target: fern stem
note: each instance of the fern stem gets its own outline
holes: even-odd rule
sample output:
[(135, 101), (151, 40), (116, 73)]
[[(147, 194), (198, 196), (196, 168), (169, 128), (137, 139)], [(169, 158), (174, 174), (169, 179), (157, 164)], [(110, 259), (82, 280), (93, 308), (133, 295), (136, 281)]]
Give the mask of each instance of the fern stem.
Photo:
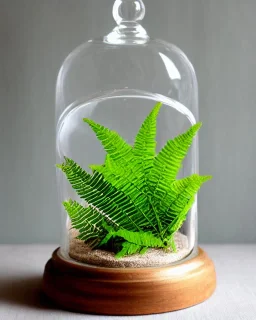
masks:
[(162, 237), (162, 226), (161, 222), (159, 218), (159, 216), (152, 201), (151, 201), (150, 197), (148, 197), (150, 204), (154, 212), (156, 220), (157, 220), (158, 228), (158, 235), (161, 239), (161, 240), (165, 239)]

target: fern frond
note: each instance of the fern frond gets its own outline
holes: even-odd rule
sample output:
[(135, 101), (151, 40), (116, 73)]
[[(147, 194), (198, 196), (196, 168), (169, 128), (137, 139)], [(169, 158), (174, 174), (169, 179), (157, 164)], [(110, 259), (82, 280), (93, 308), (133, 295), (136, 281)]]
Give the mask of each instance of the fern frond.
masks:
[(118, 160), (120, 159), (130, 161), (128, 160), (130, 157), (132, 152), (132, 148), (118, 133), (103, 126), (97, 123), (92, 120), (85, 118), (82, 120), (87, 123), (92, 129), (95, 133), (98, 139), (99, 139), (108, 155), (114, 160)]
[(142, 248), (147, 247), (145, 248), (155, 247), (162, 248), (166, 246), (161, 239), (160, 239), (156, 237), (150, 232), (142, 232), (144, 231), (137, 232), (133, 232), (126, 229), (121, 228), (116, 230), (116, 229), (104, 223), (103, 226), (106, 230), (108, 233), (105, 237), (100, 244), (100, 246), (105, 244), (112, 238), (121, 238), (126, 241), (122, 242), (123, 248), (117, 255), (117, 257), (121, 257), (125, 255), (130, 250), (136, 250), (136, 252), (140, 252), (141, 250), (143, 254), (147, 250)]
[(162, 178), (168, 179), (170, 181), (174, 180), (176, 177), (180, 168), (181, 164), (187, 153), (189, 148), (191, 145), (196, 134), (200, 128), (202, 124), (200, 122), (196, 124), (189, 128), (189, 130), (173, 139), (174, 140), (169, 140), (163, 148), (156, 157), (154, 161), (152, 172), (150, 174), (150, 180), (151, 178), (154, 186), (156, 180), (158, 180), (155, 175), (161, 174)]
[(129, 242), (137, 245), (149, 247), (164, 247), (162, 240), (156, 237), (150, 232), (142, 232), (144, 231), (137, 232), (133, 232), (128, 230), (122, 229), (120, 229), (111, 234), (115, 237), (120, 237)]
[(145, 249), (140, 246), (132, 243), (127, 242), (123, 242), (122, 245), (122, 250), (118, 252), (115, 256), (118, 260), (119, 259), (125, 256), (130, 255), (131, 255), (142, 252), (141, 254), (145, 253), (147, 251), (142, 249)]
[(65, 162), (60, 167), (67, 177), (73, 188), (82, 199), (86, 200), (88, 204), (97, 208), (111, 221), (113, 225), (126, 228), (130, 230), (136, 231), (140, 230), (139, 223), (147, 222), (147, 218), (140, 213), (130, 199), (124, 193), (117, 189), (107, 182), (105, 180), (101, 174), (96, 173), (92, 176), (85, 171), (72, 160), (65, 157)]
[[(148, 198), (147, 174), (151, 169), (153, 164), (153, 160), (155, 156), (156, 140), (156, 128), (157, 116), (163, 103), (157, 103), (142, 125), (135, 139), (135, 144), (133, 150), (128, 156), (120, 158), (113, 159), (111, 152), (107, 155), (104, 166), (92, 165), (89, 167), (93, 170), (103, 174), (104, 178), (110, 183), (118, 189), (123, 191), (134, 203), (141, 212), (147, 212), (148, 220), (147, 226), (148, 225), (154, 228), (157, 234), (156, 224), (159, 231), (161, 228), (161, 224), (158, 216)], [(106, 128), (104, 130), (104, 137), (107, 136), (111, 137), (112, 133)], [(99, 130), (103, 130), (102, 127), (97, 126), (94, 130), (98, 136)], [(124, 145), (120, 143), (121, 148)]]
[[(116, 258), (120, 258), (126, 255), (130, 255), (132, 254), (139, 253), (144, 254), (147, 250), (148, 248), (152, 247), (156, 247), (161, 248), (165, 247), (161, 239), (157, 238), (150, 232), (132, 232), (128, 230), (124, 229), (115, 230), (111, 227), (107, 227), (108, 232), (109, 232), (107, 236), (104, 238), (108, 241), (112, 238), (117, 238), (115, 237), (121, 238), (125, 240), (122, 244), (122, 249), (116, 254)], [(106, 240), (101, 243), (106, 243)]]
[(189, 148), (191, 145), (194, 137), (200, 128), (202, 123), (198, 123), (193, 126), (186, 132), (178, 136), (172, 140), (169, 140), (165, 146), (155, 158), (153, 162), (153, 166), (148, 176), (150, 191), (155, 204), (156, 208), (162, 212), (163, 212), (167, 209), (166, 204), (166, 198), (170, 193), (170, 185), (175, 179), (177, 175), (180, 168), (181, 164), (187, 153)]
[(108, 153), (106, 157), (105, 164), (101, 166), (99, 165), (89, 165), (93, 172), (97, 172), (103, 175), (105, 180), (117, 189), (123, 192), (134, 204), (147, 221), (148, 224), (154, 227), (154, 221), (150, 222), (150, 216), (147, 217), (144, 212), (150, 212), (149, 204), (148, 204), (144, 180), (144, 175), (142, 163), (140, 160), (134, 157), (132, 147), (125, 142), (115, 131), (112, 131), (88, 119), (84, 119), (85, 122), (89, 124), (102, 144), (106, 152)]
[(89, 206), (86, 208), (77, 202), (70, 200), (63, 203), (65, 209), (69, 216), (71, 221), (72, 227), (78, 230), (79, 234), (78, 239), (86, 241), (93, 239), (99, 239), (99, 240), (105, 236), (106, 230), (102, 226), (104, 219), (102, 215), (95, 209)]
[(201, 176), (197, 174), (194, 174), (190, 176), (179, 180), (176, 180), (172, 185), (172, 190), (177, 194), (179, 194), (189, 199), (189, 198), (197, 192), (202, 185), (204, 183), (213, 178), (209, 175), (205, 176)]
[(164, 216), (162, 217), (164, 221), (168, 226), (167, 228), (168, 232), (174, 232), (178, 230), (181, 226), (184, 221), (185, 221), (187, 214), (194, 202), (195, 196), (198, 191), (202, 185), (202, 184), (211, 179), (211, 176), (200, 176), (195, 174), (191, 176), (180, 180), (175, 181), (172, 185), (171, 189), (172, 189), (171, 197), (169, 197), (169, 207)]
[(173, 242), (173, 237), (174, 233), (178, 231), (180, 229), (187, 217), (187, 214), (190, 209), (192, 206), (195, 200), (195, 199), (194, 195), (186, 204), (176, 216), (168, 226), (166, 229), (165, 233), (166, 239), (170, 240), (169, 241), (171, 246), (175, 245)]
[[(103, 126), (89, 119), (85, 118), (82, 120), (87, 123), (92, 129), (101, 143), (107, 153), (106, 159), (105, 161), (105, 165), (101, 166), (97, 166), (93, 165), (91, 167), (93, 170), (101, 173), (105, 176), (107, 173), (113, 175), (111, 174), (115, 173), (114, 178), (116, 179), (117, 172), (115, 170), (111, 170), (112, 165), (119, 168), (120, 172), (123, 171), (129, 171), (129, 167), (133, 169), (132, 171), (133, 177), (139, 175), (139, 168), (134, 161), (133, 153), (132, 152), (132, 148), (118, 133)], [(132, 179), (131, 175), (129, 179)]]
[(149, 172), (152, 167), (152, 161), (155, 156), (156, 148), (156, 135), (157, 119), (162, 103), (157, 103), (151, 112), (147, 117), (143, 123), (135, 139), (133, 153), (135, 157), (139, 157), (142, 161), (145, 176)]

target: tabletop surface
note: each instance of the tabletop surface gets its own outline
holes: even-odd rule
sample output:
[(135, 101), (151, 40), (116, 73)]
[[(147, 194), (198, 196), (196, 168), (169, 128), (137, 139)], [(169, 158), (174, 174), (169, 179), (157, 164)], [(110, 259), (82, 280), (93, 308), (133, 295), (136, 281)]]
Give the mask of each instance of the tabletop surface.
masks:
[(204, 248), (215, 263), (217, 275), (217, 289), (213, 296), (207, 301), (197, 306), (176, 312), (168, 313), (159, 315), (130, 317), (116, 317), (78, 314), (60, 310), (49, 304), (41, 295), (41, 283), (44, 266), (56, 246), (52, 245), (2, 245), (0, 248), (0, 320), (23, 320), (66, 319), (70, 320), (75, 319), (130, 319), (184, 320), (256, 320), (256, 245), (203, 245)]

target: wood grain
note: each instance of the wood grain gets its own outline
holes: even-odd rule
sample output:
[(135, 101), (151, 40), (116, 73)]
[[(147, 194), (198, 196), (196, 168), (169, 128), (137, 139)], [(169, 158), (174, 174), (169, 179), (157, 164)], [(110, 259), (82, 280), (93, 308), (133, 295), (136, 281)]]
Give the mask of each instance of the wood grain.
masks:
[(73, 263), (61, 257), (59, 253), (59, 249), (55, 250), (51, 258), (48, 262), (45, 268), (43, 286), (44, 293), (58, 305), (65, 309), (82, 312), (99, 314), (116, 315), (134, 315), (159, 313), (177, 310), (189, 307), (202, 302), (211, 296), (215, 289), (216, 283), (215, 269), (212, 261), (200, 247), (197, 256), (180, 264), (167, 267), (148, 268), (138, 269), (133, 268), (119, 269), (93, 267), (85, 265)]

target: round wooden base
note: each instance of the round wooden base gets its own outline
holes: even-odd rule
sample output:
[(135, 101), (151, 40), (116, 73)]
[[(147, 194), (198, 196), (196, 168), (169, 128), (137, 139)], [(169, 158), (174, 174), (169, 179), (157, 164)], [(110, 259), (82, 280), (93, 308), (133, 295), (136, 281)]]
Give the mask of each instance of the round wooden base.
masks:
[(81, 312), (88, 313), (112, 315), (138, 315), (160, 313), (172, 311), (189, 307), (202, 302), (211, 296), (214, 291), (216, 284), (216, 278), (214, 266), (212, 261), (203, 250), (199, 248), (198, 255), (191, 259), (173, 266), (140, 269), (134, 268), (117, 269), (111, 268), (102, 268), (73, 263), (61, 257), (57, 249), (46, 265), (43, 282), (43, 290), (46, 295), (57, 304), (65, 309)]

